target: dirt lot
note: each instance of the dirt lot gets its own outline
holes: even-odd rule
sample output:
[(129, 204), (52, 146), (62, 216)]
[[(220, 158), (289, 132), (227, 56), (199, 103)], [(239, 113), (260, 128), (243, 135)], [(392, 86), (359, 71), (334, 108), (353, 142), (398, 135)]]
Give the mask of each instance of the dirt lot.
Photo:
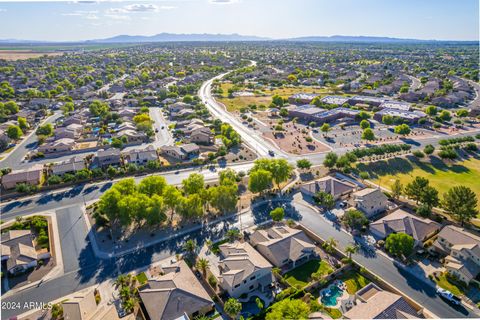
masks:
[(33, 58), (38, 58), (44, 56), (58, 56), (63, 55), (63, 52), (37, 52), (29, 50), (0, 50), (0, 61), (1, 59), (9, 61), (23, 60)]

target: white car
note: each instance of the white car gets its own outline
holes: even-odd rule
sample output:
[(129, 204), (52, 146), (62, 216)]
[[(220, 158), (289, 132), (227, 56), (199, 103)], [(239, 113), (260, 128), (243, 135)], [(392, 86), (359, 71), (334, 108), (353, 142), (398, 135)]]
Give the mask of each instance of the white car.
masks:
[(437, 288), (436, 293), (441, 297), (445, 299), (455, 305), (460, 305), (461, 303), (461, 299), (449, 291), (445, 289), (441, 288)]

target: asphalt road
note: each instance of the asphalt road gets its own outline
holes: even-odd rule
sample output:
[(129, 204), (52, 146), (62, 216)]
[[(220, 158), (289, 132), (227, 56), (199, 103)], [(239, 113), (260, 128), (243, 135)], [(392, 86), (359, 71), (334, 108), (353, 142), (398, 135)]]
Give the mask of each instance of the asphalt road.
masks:
[[(78, 241), (82, 247), (78, 256), (78, 269), (67, 272), (62, 276), (42, 283), (40, 287), (30, 288), (13, 295), (8, 295), (1, 300), (5, 302), (22, 301), (37, 301), (46, 302), (54, 300), (88, 286), (116, 277), (118, 272), (123, 273), (148, 265), (182, 251), (182, 244), (189, 239), (194, 239), (200, 245), (204, 243), (206, 239), (221, 239), (225, 232), (231, 228), (246, 228), (267, 221), (270, 210), (279, 204), (263, 204), (251, 211), (240, 216), (208, 226), (204, 226), (199, 230), (144, 248), (116, 259), (100, 260), (92, 257), (91, 244), (87, 238), (85, 247), (83, 236), (74, 236), (71, 240)], [(398, 267), (389, 259), (379, 254), (374, 255), (359, 253), (352, 256), (354, 260), (386, 280), (407, 295), (437, 315), (443, 318), (453, 318), (476, 317), (465, 308), (453, 308), (435, 295), (435, 289), (422, 274), (412, 274)], [(338, 240), (338, 247), (342, 248), (354, 242), (352, 236), (346, 233), (302, 202), (293, 202), (284, 204), (289, 217), (298, 221), (312, 230), (323, 238), (333, 237)], [(28, 310), (2, 310), (2, 319), (17, 315)], [(75, 217), (77, 213), (72, 213), (65, 210), (62, 214), (66, 213)], [(66, 227), (75, 220), (68, 218)]]
[(174, 142), (173, 138), (168, 128), (168, 125), (162, 113), (162, 109), (158, 107), (149, 108), (150, 117), (153, 119), (154, 123), (153, 125), (155, 130), (155, 142), (152, 144), (157, 148), (161, 147), (165, 145), (172, 145)]
[[(34, 130), (31, 134), (18, 145), (14, 150), (7, 154), (5, 158), (0, 161), (0, 168), (11, 168), (18, 169), (27, 166), (31, 166), (31, 164), (26, 165), (22, 163), (25, 157), (28, 152), (34, 150), (37, 146), (37, 136)], [(44, 120), (41, 124), (42, 125), (54, 122), (63, 115), (61, 113), (57, 112)]]
[(87, 227), (82, 210), (80, 206), (72, 206), (63, 209), (57, 210), (56, 213), (59, 232), (62, 256), (63, 257), (64, 271), (66, 273), (80, 269), (79, 261), (80, 253), (87, 259), (93, 261), (95, 257), (94, 253), (89, 246)]

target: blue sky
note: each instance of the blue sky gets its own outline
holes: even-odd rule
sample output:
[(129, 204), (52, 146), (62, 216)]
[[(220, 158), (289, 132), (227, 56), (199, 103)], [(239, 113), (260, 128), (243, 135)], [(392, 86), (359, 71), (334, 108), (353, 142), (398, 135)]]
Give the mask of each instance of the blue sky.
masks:
[(382, 36), (423, 39), (454, 40), (479, 40), (479, 0), (203, 0), (107, 1), (5, 2), (0, 1), (0, 39), (16, 39), (70, 41), (105, 38), (121, 34), (138, 35), (151, 35), (163, 32), (180, 33), (235, 33), (280, 38), (313, 35), (351, 35)]

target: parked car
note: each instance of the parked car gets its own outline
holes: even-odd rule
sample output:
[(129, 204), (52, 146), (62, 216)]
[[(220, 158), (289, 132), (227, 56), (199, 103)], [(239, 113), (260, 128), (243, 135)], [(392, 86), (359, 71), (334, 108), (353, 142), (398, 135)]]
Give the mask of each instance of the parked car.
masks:
[(275, 154), (273, 150), (269, 150), (268, 153), (271, 157), (275, 156)]
[(460, 305), (461, 303), (461, 299), (449, 291), (445, 289), (441, 288), (437, 288), (436, 293), (442, 298), (455, 305)]

